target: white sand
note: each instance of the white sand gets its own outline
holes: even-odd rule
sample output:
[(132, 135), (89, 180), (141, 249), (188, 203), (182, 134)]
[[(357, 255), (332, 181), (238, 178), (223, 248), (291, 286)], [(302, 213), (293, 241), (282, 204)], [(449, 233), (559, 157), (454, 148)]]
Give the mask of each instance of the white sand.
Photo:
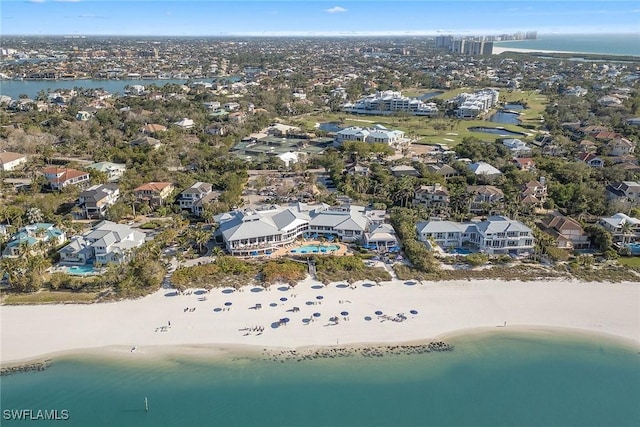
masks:
[[(530, 53), (551, 53), (574, 54), (579, 54), (582, 52), (566, 51), (549, 50), (530, 48), (531, 49), (519, 48), (513, 48), (505, 46), (494, 46), (491, 54), (498, 55), (505, 52)], [(588, 52), (583, 54), (589, 54)]]
[[(640, 283), (517, 282), (487, 281), (425, 282), (410, 286), (398, 281), (366, 287), (359, 281), (356, 289), (340, 288), (335, 283), (317, 290), (318, 283), (309, 279), (290, 290), (279, 290), (282, 286), (272, 286), (270, 291), (253, 292), (247, 287), (241, 292), (225, 293), (221, 290), (212, 290), (210, 294), (172, 296), (173, 290), (162, 290), (143, 299), (113, 303), (85, 305), (7, 306), (0, 307), (1, 331), (0, 361), (4, 364), (64, 352), (104, 348), (106, 353), (118, 353), (137, 358), (169, 346), (211, 345), (220, 347), (239, 344), (262, 347), (283, 347), (324, 346), (363, 343), (385, 343), (427, 340), (471, 329), (503, 327), (507, 321), (507, 328), (564, 328), (605, 334), (628, 341), (635, 347), (640, 346)], [(408, 318), (404, 322), (383, 321), (374, 314), (378, 309), (389, 315), (404, 313)], [(248, 335), (239, 328), (264, 326), (262, 336), (254, 332)], [(284, 317), (291, 319), (286, 326), (272, 328), (272, 323)], [(311, 317), (314, 312), (322, 313), (319, 318), (306, 326), (301, 319)], [(225, 302), (232, 302), (231, 310), (214, 312), (214, 308), (223, 308)], [(329, 326), (328, 318), (335, 315), (340, 317), (339, 324)], [(167, 325), (170, 320), (171, 326), (165, 333), (156, 329)], [(249, 309), (257, 303), (262, 303), (262, 310)], [(347, 322), (339, 313), (343, 311), (349, 312)], [(295, 306), (300, 307), (300, 312), (286, 311)], [(187, 307), (196, 307), (195, 312), (184, 312)], [(418, 310), (418, 315), (410, 315), (411, 309)], [(132, 346), (138, 347), (134, 353), (129, 352)], [(365, 321), (364, 316), (371, 316), (373, 320)], [(307, 301), (322, 303), (307, 305)], [(198, 300), (206, 295), (207, 301)]]

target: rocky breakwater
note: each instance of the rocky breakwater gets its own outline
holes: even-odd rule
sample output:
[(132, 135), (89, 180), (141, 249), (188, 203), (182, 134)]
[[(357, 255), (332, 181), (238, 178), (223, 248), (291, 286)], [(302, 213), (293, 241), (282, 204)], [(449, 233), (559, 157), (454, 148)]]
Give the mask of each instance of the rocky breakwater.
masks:
[(434, 341), (426, 344), (414, 345), (395, 345), (373, 346), (353, 346), (317, 348), (297, 350), (272, 350), (264, 349), (262, 353), (262, 357), (267, 360), (278, 362), (293, 361), (302, 362), (300, 361), (332, 358), (353, 357), (361, 357), (372, 358), (389, 356), (394, 355), (412, 355), (429, 353), (434, 352), (445, 352), (453, 350), (453, 346), (443, 341)]
[(4, 367), (0, 368), (0, 376), (4, 376), (19, 373), (35, 371), (43, 371), (48, 368), (51, 364), (51, 358), (41, 362), (36, 362), (17, 365)]

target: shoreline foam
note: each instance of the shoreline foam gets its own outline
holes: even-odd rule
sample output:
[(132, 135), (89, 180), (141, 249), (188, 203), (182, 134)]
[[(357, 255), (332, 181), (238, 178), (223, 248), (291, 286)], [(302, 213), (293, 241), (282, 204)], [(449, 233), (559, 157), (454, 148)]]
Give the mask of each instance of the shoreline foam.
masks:
[[(188, 355), (223, 358), (234, 352), (259, 352), (263, 349), (279, 350), (359, 345), (383, 346), (453, 339), (457, 336), (502, 329), (506, 320), (508, 332), (527, 331), (566, 331), (611, 338), (636, 348), (640, 346), (640, 286), (635, 283), (582, 283), (562, 281), (544, 282), (466, 281), (417, 283), (411, 286), (399, 281), (387, 282), (380, 286), (365, 287), (360, 281), (355, 289), (339, 288), (334, 284), (319, 288), (319, 283), (308, 279), (294, 288), (282, 292), (274, 285), (271, 291), (224, 293), (220, 290), (213, 290), (206, 301), (198, 301), (199, 295), (183, 296), (165, 296), (173, 291), (164, 289), (140, 300), (90, 305), (6, 306), (1, 307), (2, 329), (0, 354), (3, 367), (54, 357), (93, 355), (129, 360), (168, 355)], [(393, 315), (404, 312), (407, 319), (401, 323), (375, 316), (377, 310)], [(265, 328), (263, 335), (241, 331), (257, 324)], [(340, 316), (340, 311), (348, 311), (350, 315), (341, 317), (338, 325), (327, 321), (330, 316)], [(304, 324), (301, 319), (311, 317), (314, 312), (322, 313), (318, 320)], [(273, 327), (273, 323), (286, 316), (290, 318), (289, 324)], [(168, 332), (154, 332), (169, 321), (173, 322)], [(213, 308), (222, 308), (227, 301), (232, 303), (230, 310), (214, 312)], [(264, 304), (261, 310), (249, 309), (257, 302)], [(198, 307), (194, 312), (182, 311), (185, 306)], [(300, 312), (285, 311), (294, 306), (300, 307)], [(408, 313), (413, 309), (419, 311), (415, 316)]]

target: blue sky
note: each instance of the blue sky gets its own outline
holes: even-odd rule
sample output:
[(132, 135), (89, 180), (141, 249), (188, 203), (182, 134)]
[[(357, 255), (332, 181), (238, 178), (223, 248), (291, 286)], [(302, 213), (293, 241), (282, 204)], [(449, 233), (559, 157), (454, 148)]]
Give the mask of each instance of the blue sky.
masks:
[(61, 35), (177, 35), (187, 36), (208, 35), (277, 35), (310, 34), (318, 35), (339, 34), (494, 34), (519, 31), (536, 30), (542, 33), (626, 33), (640, 31), (640, 3), (636, 1), (543, 0), (529, 1), (511, 0), (507, 1), (453, 0), (373, 1), (369, 0), (333, 1), (222, 1), (198, 0), (194, 1), (122, 0), (1, 0), (0, 5), (0, 34)]

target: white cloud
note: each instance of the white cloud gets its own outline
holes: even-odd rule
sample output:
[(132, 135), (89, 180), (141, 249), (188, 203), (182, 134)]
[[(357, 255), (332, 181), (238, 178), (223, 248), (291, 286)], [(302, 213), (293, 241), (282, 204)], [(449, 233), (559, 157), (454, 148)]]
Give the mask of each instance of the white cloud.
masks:
[(32, 3), (43, 3), (46, 1), (44, 0), (27, 0), (27, 2)]
[(347, 12), (347, 9), (344, 8), (339, 6), (335, 6), (335, 7), (329, 9), (323, 10), (326, 12), (332, 14), (336, 13), (340, 13)]
[(53, 1), (60, 2), (69, 2), (71, 3), (80, 2), (83, 0), (55, 0)]

